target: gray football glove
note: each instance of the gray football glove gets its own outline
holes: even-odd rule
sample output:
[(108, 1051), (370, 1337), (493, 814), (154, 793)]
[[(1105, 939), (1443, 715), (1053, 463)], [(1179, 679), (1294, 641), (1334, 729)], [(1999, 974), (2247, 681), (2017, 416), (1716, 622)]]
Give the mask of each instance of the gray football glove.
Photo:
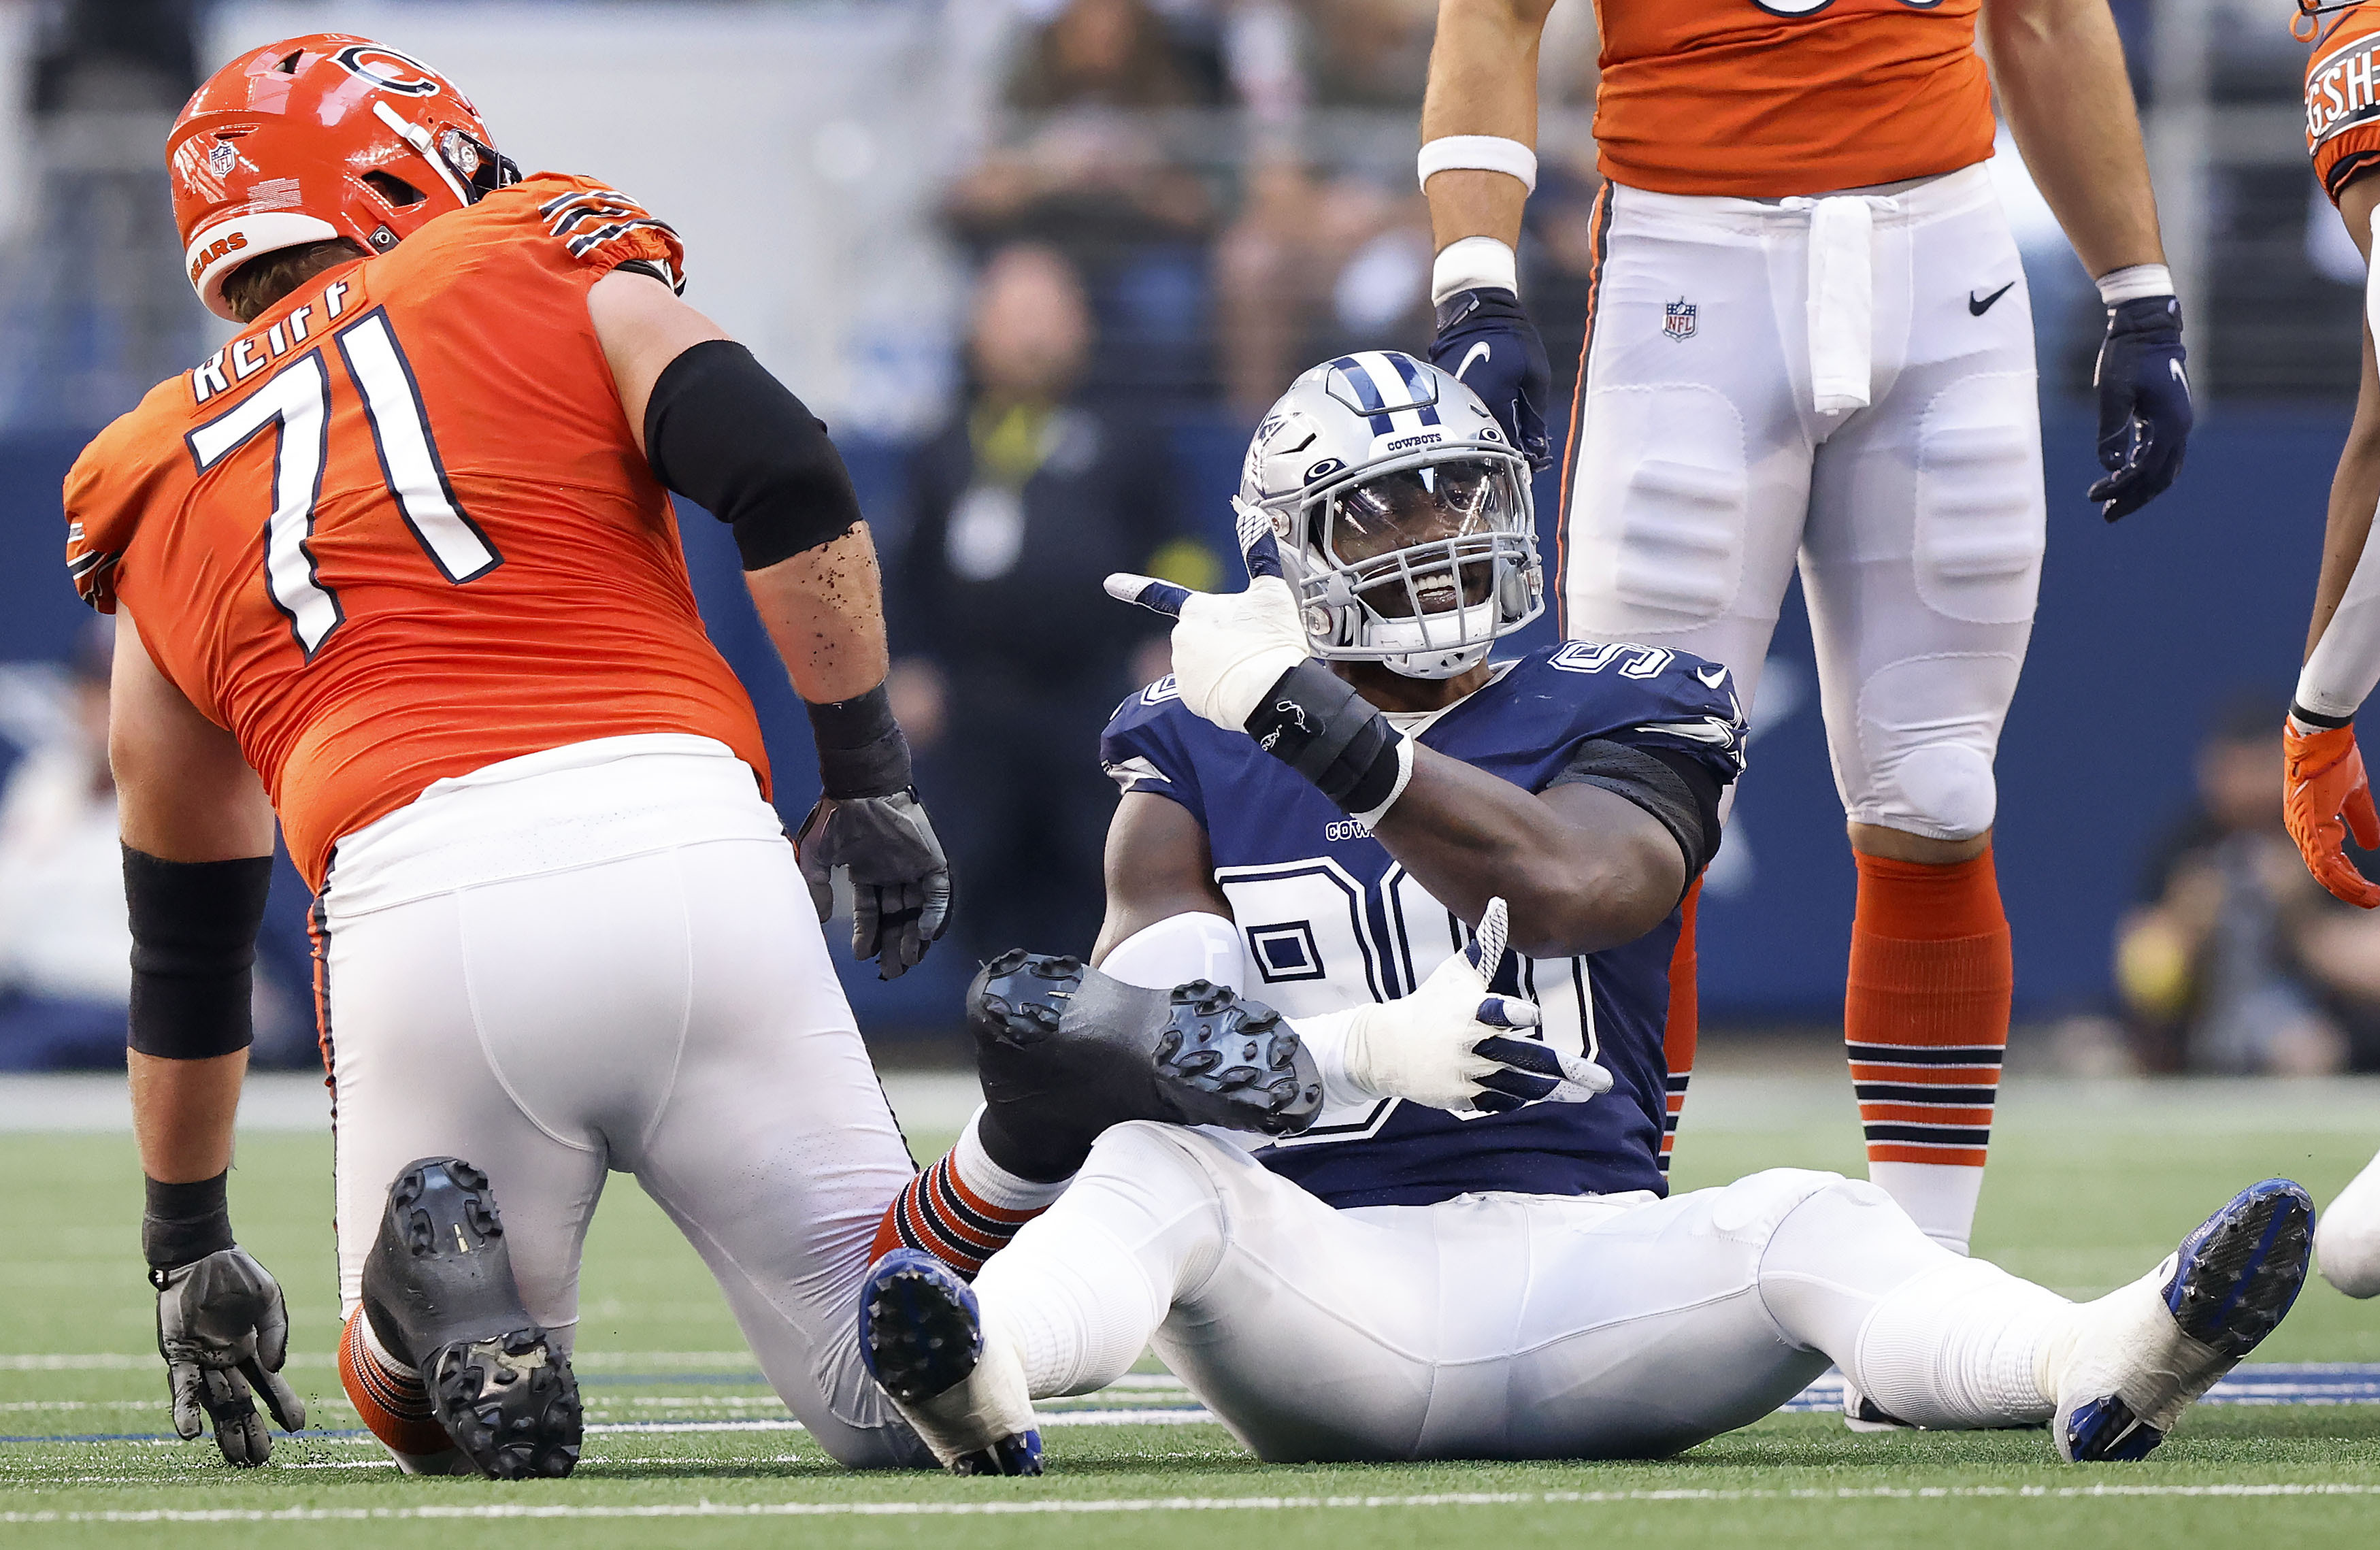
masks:
[(274, 1422), (293, 1434), (305, 1426), (304, 1403), (279, 1374), (287, 1353), (288, 1329), (284, 1293), (269, 1272), (244, 1250), (233, 1245), (182, 1266), (149, 1271), (157, 1294), (158, 1345), (166, 1362), (175, 1430), (185, 1441), (200, 1435), (203, 1415), (212, 1419), (215, 1440), (228, 1464), (250, 1468), (266, 1462), (272, 1448), (271, 1432), (258, 1413), (249, 1385), (261, 1391)]
[(796, 853), (822, 924), (832, 915), (832, 874), (839, 866), (847, 872), (854, 892), (853, 952), (858, 960), (876, 959), (881, 979), (893, 980), (917, 963), (948, 925), (953, 890), (950, 866), (925, 809), (911, 792), (902, 792), (882, 797), (820, 798), (795, 835)]

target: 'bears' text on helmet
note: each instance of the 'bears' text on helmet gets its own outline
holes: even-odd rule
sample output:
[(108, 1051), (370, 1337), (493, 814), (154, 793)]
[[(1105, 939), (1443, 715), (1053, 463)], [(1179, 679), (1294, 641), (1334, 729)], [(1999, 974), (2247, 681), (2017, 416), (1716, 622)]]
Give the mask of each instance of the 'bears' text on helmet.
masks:
[(468, 205), (519, 178), (518, 168), (496, 151), (476, 108), (446, 78), (401, 51), (350, 34), (315, 34), (285, 40), (250, 52), (221, 69), (191, 98), (168, 135), (168, 174), (190, 283), (212, 311), (231, 318), (222, 294), (225, 278), (240, 264), (278, 249), (345, 236), (372, 254), (385, 252), (433, 217)]
[(1298, 598), (1315, 651), (1326, 660), (1378, 661), (1409, 677), (1452, 677), (1485, 660), (1493, 640), (1529, 623), (1543, 612), (1543, 577), (1536, 549), (1529, 468), (1477, 395), (1447, 371), (1399, 352), (1361, 350), (1304, 372), (1267, 412), (1248, 450), (1235, 508), (1243, 556), (1274, 555)]

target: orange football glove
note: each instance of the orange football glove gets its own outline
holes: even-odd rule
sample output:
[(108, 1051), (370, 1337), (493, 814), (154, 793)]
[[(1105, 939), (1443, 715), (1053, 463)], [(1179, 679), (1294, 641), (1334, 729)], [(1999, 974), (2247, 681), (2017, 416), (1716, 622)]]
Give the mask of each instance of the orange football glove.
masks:
[(2380, 850), (2380, 820), (2351, 727), (2344, 726), (2300, 733), (2293, 724), (2285, 724), (2285, 823), (2314, 878), (2338, 899), (2369, 910), (2380, 906), (2380, 887), (2364, 878), (2342, 854), (2347, 830), (2351, 829), (2360, 848)]

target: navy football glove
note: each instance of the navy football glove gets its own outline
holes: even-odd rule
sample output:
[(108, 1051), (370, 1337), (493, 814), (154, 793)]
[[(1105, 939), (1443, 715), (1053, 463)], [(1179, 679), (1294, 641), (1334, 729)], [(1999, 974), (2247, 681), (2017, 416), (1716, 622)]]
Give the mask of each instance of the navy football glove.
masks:
[(2179, 473), (2193, 416), (2177, 297), (2140, 297), (2108, 308), (2107, 330), (2097, 358), (2094, 380), (2099, 401), (2098, 459), (2108, 474), (2089, 487), (2087, 498), (2099, 503), (2104, 519), (2111, 523), (2135, 511), (2166, 490)]
[(1428, 353), (1432, 363), (1462, 381), (1482, 398), (1514, 446), (1538, 470), (1553, 461), (1544, 417), (1551, 393), (1550, 370), (1543, 342), (1513, 292), (1499, 287), (1460, 290), (1436, 309), (1436, 333)]

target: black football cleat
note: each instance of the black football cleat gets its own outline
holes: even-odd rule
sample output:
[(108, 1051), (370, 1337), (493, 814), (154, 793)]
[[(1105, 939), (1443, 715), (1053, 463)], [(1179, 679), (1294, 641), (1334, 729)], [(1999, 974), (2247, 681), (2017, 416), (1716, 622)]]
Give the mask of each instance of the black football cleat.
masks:
[(1288, 1023), (1270, 1008), (1200, 979), (1166, 991), (1130, 987), (1068, 956), (1030, 953), (1019, 948), (985, 964), (970, 987), (965, 1001), (979, 1075), (995, 1128), (1008, 1136), (1038, 1140), (1053, 1158), (1051, 1179), (1070, 1175), (1099, 1132), (1130, 1120), (1215, 1126), (1274, 1136), (1296, 1133), (1310, 1125), (1322, 1108), (1323, 1087), (1318, 1067)]
[(437, 1420), (478, 1472), (498, 1480), (568, 1476), (578, 1460), (582, 1437), (581, 1404), (569, 1362), (525, 1309), (510, 1265), (508, 1250), (488, 1177), (465, 1160), (448, 1157), (418, 1160), (400, 1171), (391, 1188), (381, 1230), (362, 1271), (362, 1305), (374, 1333), (392, 1356), (419, 1371)]

